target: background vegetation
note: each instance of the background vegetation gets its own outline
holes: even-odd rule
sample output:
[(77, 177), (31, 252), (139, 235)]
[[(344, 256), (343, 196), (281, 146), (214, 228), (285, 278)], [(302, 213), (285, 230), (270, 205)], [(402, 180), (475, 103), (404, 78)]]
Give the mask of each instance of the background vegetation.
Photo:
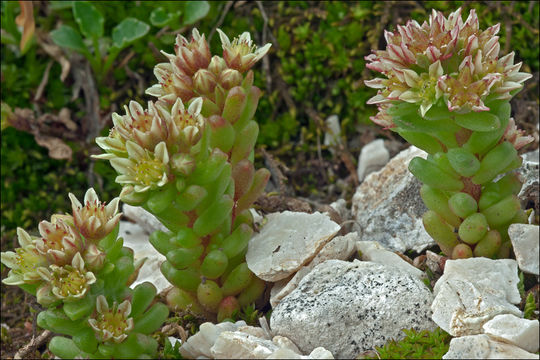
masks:
[[(30, 15), (22, 13), (19, 1), (2, 1), (1, 6), (2, 33), (1, 70), (2, 130), (1, 135), (1, 234), (2, 252), (16, 245), (15, 230), (18, 225), (36, 235), (38, 221), (69, 209), (68, 191), (81, 198), (88, 187), (94, 186), (101, 199), (108, 200), (118, 195), (120, 188), (114, 183), (115, 173), (106, 162), (93, 161), (88, 155), (100, 152), (94, 142), (95, 136), (105, 135), (111, 126), (111, 112), (120, 112), (130, 99), (144, 103), (152, 99), (143, 92), (156, 81), (152, 71), (154, 65), (167, 60), (158, 50), (172, 53), (176, 33), (188, 37), (194, 26), (207, 35), (214, 53), (220, 50), (218, 27), (231, 37), (248, 30), (257, 44), (272, 42), (270, 54), (254, 68), (256, 83), (264, 92), (256, 117), (261, 127), (256, 161), (270, 169), (274, 175), (267, 191), (277, 191), (281, 199), (292, 198), (311, 204), (327, 204), (342, 196), (348, 201), (357, 183), (355, 173), (357, 157), (363, 145), (377, 137), (386, 139), (392, 154), (405, 146), (395, 134), (370, 124), (369, 117), (375, 113), (375, 107), (364, 104), (375, 93), (362, 82), (373, 75), (365, 66), (364, 58), (372, 49), (384, 46), (383, 29), (393, 28), (411, 18), (423, 22), (434, 8), (448, 13), (462, 5), (465, 17), (473, 7), (477, 11), (482, 29), (500, 22), (501, 54), (515, 49), (517, 61), (523, 61), (523, 70), (535, 75), (513, 102), (514, 117), (519, 126), (536, 137), (536, 141), (522, 151), (529, 151), (538, 147), (539, 10), (538, 1), (455, 1), (410, 1), (312, 2), (304, 1), (256, 2), (92, 1), (75, 5), (70, 1), (33, 1)], [(2, 358), (17, 348), (17, 342), (29, 341), (31, 328), (25, 330), (24, 323), (33, 321), (29, 305), (20, 305), (3, 322), (16, 331), (2, 337)], [(340, 118), (341, 143), (331, 149), (322, 142), (327, 129), (324, 120), (333, 114)], [(25, 294), (2, 286), (2, 313), (20, 303)], [(29, 38), (22, 28), (30, 29), (33, 20), (34, 29)], [(8, 274), (2, 265), (2, 278)]]

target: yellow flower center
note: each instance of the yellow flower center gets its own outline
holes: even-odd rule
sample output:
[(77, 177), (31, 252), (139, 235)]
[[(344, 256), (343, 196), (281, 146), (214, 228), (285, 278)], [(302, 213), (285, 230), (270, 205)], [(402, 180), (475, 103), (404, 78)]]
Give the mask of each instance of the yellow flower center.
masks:
[(72, 268), (68, 270), (62, 267), (59, 271), (54, 273), (54, 287), (58, 288), (60, 295), (64, 297), (68, 297), (73, 295), (77, 295), (81, 293), (88, 287), (87, 280), (84, 273), (83, 273), (77, 269), (70, 267)]
[(130, 126), (131, 130), (136, 129), (141, 130), (139, 131), (145, 132), (149, 131), (151, 128), (153, 117), (145, 111), (143, 114), (141, 114), (136, 118), (132, 116), (131, 119), (132, 119), (132, 123)]
[(134, 180), (139, 183), (148, 186), (160, 181), (162, 177), (164, 172), (166, 172), (166, 167), (163, 163), (158, 160), (154, 159), (144, 159), (136, 164), (134, 171), (135, 175)]
[(179, 129), (183, 129), (187, 127), (188, 126), (197, 126), (197, 122), (195, 118), (189, 113), (186, 110), (185, 112), (177, 114), (174, 118), (174, 122), (178, 127)]
[(103, 331), (109, 331), (115, 337), (119, 336), (125, 333), (126, 328), (128, 328), (127, 320), (121, 311), (114, 306), (113, 309), (109, 310), (102, 314), (99, 314), (97, 319), (97, 327)]
[(44, 258), (38, 254), (36, 250), (32, 249), (24, 248), (15, 248), (16, 256), (16, 261), (18, 266), (18, 270), (22, 273), (26, 273), (34, 271), (39, 267), (45, 264)]
[(231, 44), (231, 49), (234, 53), (239, 54), (242, 56), (244, 56), (253, 52), (256, 50), (257, 46), (251, 44), (251, 41), (242, 40), (241, 42), (239, 38), (234, 38)]
[[(69, 232), (56, 223), (55, 226), (55, 231), (50, 232), (46, 229), (46, 237), (43, 237), (42, 239), (46, 249), (64, 251), (65, 249), (62, 243), (63, 238), (70, 236)], [(74, 241), (70, 241), (74, 246), (76, 245), (72, 242)]]
[(434, 100), (436, 95), (436, 91), (435, 89), (437, 85), (437, 81), (438, 79), (426, 73), (423, 73), (420, 75), (421, 79), (417, 88), (418, 90), (418, 96), (425, 102), (429, 102)]

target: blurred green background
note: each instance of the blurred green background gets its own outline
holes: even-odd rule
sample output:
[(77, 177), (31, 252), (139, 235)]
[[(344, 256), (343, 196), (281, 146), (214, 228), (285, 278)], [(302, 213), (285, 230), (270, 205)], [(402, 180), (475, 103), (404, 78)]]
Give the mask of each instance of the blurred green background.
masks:
[[(529, 132), (535, 130), (538, 115), (539, 3), (535, 1), (461, 2), (440, 1), (284, 2), (251, 2), (95, 1), (74, 3), (70, 1), (33, 1), (31, 9), (22, 12), (18, 1), (2, 1), (1, 100), (2, 104), (1, 161), (1, 244), (11, 246), (17, 225), (35, 234), (39, 220), (70, 210), (68, 191), (81, 198), (89, 186), (94, 186), (101, 199), (108, 200), (118, 195), (120, 188), (114, 183), (115, 173), (106, 161), (92, 161), (88, 155), (100, 153), (93, 140), (95, 136), (106, 135), (111, 125), (111, 112), (120, 112), (131, 98), (144, 104), (152, 98), (144, 94), (144, 90), (156, 82), (152, 69), (155, 65), (166, 60), (159, 50), (172, 53), (176, 33), (189, 37), (193, 27), (206, 34), (213, 53), (221, 53), (219, 37), (215, 30), (218, 26), (231, 38), (249, 30), (256, 44), (273, 42), (269, 55), (254, 68), (256, 83), (264, 92), (256, 117), (261, 127), (259, 145), (288, 168), (288, 183), (292, 195), (307, 197), (320, 194), (339, 178), (349, 175), (363, 144), (375, 137), (398, 138), (390, 133), (370, 124), (369, 118), (377, 109), (364, 103), (376, 92), (364, 86), (363, 80), (374, 76), (365, 66), (364, 56), (372, 49), (384, 47), (383, 29), (392, 28), (412, 18), (422, 22), (434, 8), (448, 13), (463, 5), (464, 19), (471, 8), (476, 8), (482, 29), (500, 22), (501, 54), (515, 50), (517, 59), (524, 63), (522, 70), (533, 73), (534, 77), (514, 101), (514, 116), (519, 126)], [(322, 120), (334, 114), (339, 116), (342, 139), (349, 161), (338, 158), (321, 143), (325, 130)], [(317, 167), (325, 164), (335, 164), (331, 176), (318, 176)], [(326, 191), (326, 200), (339, 197), (339, 193)], [(259, 153), (256, 159), (264, 166)]]

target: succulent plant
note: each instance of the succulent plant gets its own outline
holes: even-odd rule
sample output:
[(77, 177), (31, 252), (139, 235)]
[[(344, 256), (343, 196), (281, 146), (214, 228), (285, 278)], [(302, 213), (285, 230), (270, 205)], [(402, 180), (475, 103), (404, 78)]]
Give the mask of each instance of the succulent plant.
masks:
[(400, 134), (405, 140), (429, 153), (427, 159), (417, 157), (411, 160), (409, 169), (422, 183), (421, 196), (429, 210), (423, 216), (424, 227), (446, 255), (456, 258), (475, 256), (496, 257), (508, 257), (511, 245), (507, 232), (508, 226), (513, 223), (526, 221), (526, 213), (521, 209), (517, 195), (521, 187), (521, 181), (512, 171), (520, 166), (522, 159), (516, 151), (534, 139), (517, 129), (512, 118), (509, 101), (522, 87), (523, 82), (532, 76), (519, 71), (522, 63), (514, 64), (514, 52), (499, 58), (498, 24), (481, 32), (474, 8), (464, 22), (459, 9), (445, 18), (441, 12), (433, 11), (428, 21), (421, 25), (413, 20), (391, 32), (385, 31), (386, 50), (377, 50), (365, 58), (369, 69), (382, 73), (385, 77), (366, 81), (367, 86), (379, 89), (377, 95), (369, 100), (368, 104), (377, 104), (379, 112), (371, 119), (376, 123)]
[(253, 72), (249, 69), (267, 53), (270, 43), (260, 48), (256, 47), (247, 32), (232, 40), (219, 30), (223, 49), (223, 57), (212, 55), (205, 37), (194, 28), (191, 41), (178, 34), (173, 54), (164, 53), (170, 62), (156, 65), (154, 73), (159, 82), (148, 89), (146, 93), (159, 98), (156, 102), (149, 102), (147, 109), (132, 101), (125, 110), (125, 115), (113, 114), (114, 127), (108, 136), (95, 140), (107, 152), (95, 157), (109, 160), (119, 174), (115, 181), (123, 185), (120, 197), (126, 203), (144, 208), (156, 216), (170, 231), (155, 231), (150, 238), (152, 245), (168, 259), (161, 266), (161, 271), (174, 286), (166, 298), (173, 309), (189, 309), (195, 313), (216, 314), (219, 321), (230, 316), (233, 312), (257, 299), (264, 291), (265, 283), (252, 274), (246, 265), (245, 256), (248, 241), (253, 231), (250, 207), (264, 189), (270, 173), (265, 169), (255, 170), (253, 163), (253, 149), (260, 128), (253, 118), (261, 92), (253, 83)]
[(83, 206), (73, 194), (69, 194), (72, 203), (73, 215), (53, 215), (50, 222), (42, 221), (39, 225), (40, 237), (33, 237), (21, 228), (17, 229), (20, 247), (13, 252), (1, 252), (1, 261), (11, 269), (4, 283), (18, 286), (37, 297), (37, 302), (46, 309), (37, 316), (37, 323), (41, 327), (69, 337), (54, 336), (48, 346), (52, 353), (62, 358), (73, 358), (80, 356), (87, 358), (131, 358), (156, 356), (158, 344), (149, 334), (158, 329), (170, 313), (167, 307), (161, 303), (151, 304), (156, 294), (154, 285), (144, 282), (133, 289), (129, 288), (144, 261), (134, 262), (133, 251), (123, 246), (123, 238), (117, 238), (120, 213), (118, 213), (118, 198), (114, 199), (107, 205), (101, 203), (93, 189), (89, 189), (86, 193)]

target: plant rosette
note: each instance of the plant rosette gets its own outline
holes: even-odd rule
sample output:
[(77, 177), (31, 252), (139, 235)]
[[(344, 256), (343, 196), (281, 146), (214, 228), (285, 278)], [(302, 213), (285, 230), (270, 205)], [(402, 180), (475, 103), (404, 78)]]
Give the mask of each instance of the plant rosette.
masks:
[(97, 358), (136, 358), (140, 356), (154, 356), (157, 352), (158, 343), (148, 335), (160, 327), (169, 314), (168, 307), (161, 303), (151, 305), (156, 294), (155, 286), (146, 282), (132, 289), (128, 287), (136, 278), (143, 261), (134, 262), (132, 250), (123, 246), (123, 239), (118, 237), (118, 223), (122, 213), (117, 213), (119, 199), (115, 198), (107, 205), (100, 202), (94, 190), (90, 189), (86, 192), (83, 205), (70, 193), (73, 215), (53, 215), (50, 222), (42, 221), (39, 225), (40, 237), (33, 237), (21, 228), (17, 229), (19, 248), (1, 253), (1, 262), (11, 269), (4, 283), (17, 286), (37, 297), (37, 302), (45, 308), (37, 316), (37, 324), (41, 327), (66, 336), (54, 336), (48, 345), (51, 352), (61, 358), (74, 358), (78, 356)]
[(107, 137), (96, 138), (96, 142), (106, 152), (94, 157), (108, 160), (118, 173), (116, 182), (123, 186), (120, 198), (126, 203), (144, 208), (157, 217), (170, 231), (166, 232), (157, 231), (150, 236), (150, 243), (167, 258), (161, 266), (162, 273), (175, 288), (168, 293), (167, 300), (172, 309), (190, 310), (195, 313), (217, 316), (218, 321), (232, 317), (235, 312), (255, 301), (264, 291), (265, 283), (252, 274), (246, 265), (245, 256), (248, 241), (253, 232), (251, 206), (264, 189), (270, 175), (267, 169), (254, 170), (253, 153), (259, 130), (257, 122), (253, 119), (262, 92), (253, 85), (254, 76), (250, 68), (268, 52), (270, 43), (260, 48), (253, 44), (247, 31), (231, 41), (222, 31), (218, 29), (223, 49), (222, 56), (212, 55), (204, 35), (193, 29), (191, 39), (178, 35), (174, 48), (174, 54), (163, 53), (170, 62), (155, 65), (154, 73), (159, 82), (146, 90), (147, 94), (157, 97), (157, 102), (150, 101), (146, 109), (133, 100), (125, 110), (125, 115), (113, 114), (114, 126)]
[(365, 81), (367, 86), (378, 89), (377, 94), (367, 102), (378, 106), (378, 113), (370, 119), (377, 124), (396, 132), (410, 143), (428, 152), (427, 160), (417, 157), (411, 160), (408, 170), (423, 183), (421, 196), (428, 209), (423, 218), (424, 227), (446, 255), (455, 258), (482, 256), (493, 258), (507, 258), (512, 246), (507, 231), (510, 224), (526, 222), (527, 216), (521, 208), (517, 195), (521, 188), (521, 181), (512, 171), (521, 165), (522, 159), (516, 151), (534, 139), (518, 130), (511, 116), (509, 100), (522, 88), (523, 84), (531, 75), (519, 71), (521, 63), (514, 64), (514, 52), (499, 58), (499, 24), (482, 31), (474, 8), (464, 22), (459, 9), (446, 18), (441, 12), (433, 11), (428, 21), (421, 25), (411, 20), (404, 26), (398, 25), (395, 32), (385, 31), (386, 50), (376, 50), (366, 57), (368, 69), (381, 73), (384, 77)]

